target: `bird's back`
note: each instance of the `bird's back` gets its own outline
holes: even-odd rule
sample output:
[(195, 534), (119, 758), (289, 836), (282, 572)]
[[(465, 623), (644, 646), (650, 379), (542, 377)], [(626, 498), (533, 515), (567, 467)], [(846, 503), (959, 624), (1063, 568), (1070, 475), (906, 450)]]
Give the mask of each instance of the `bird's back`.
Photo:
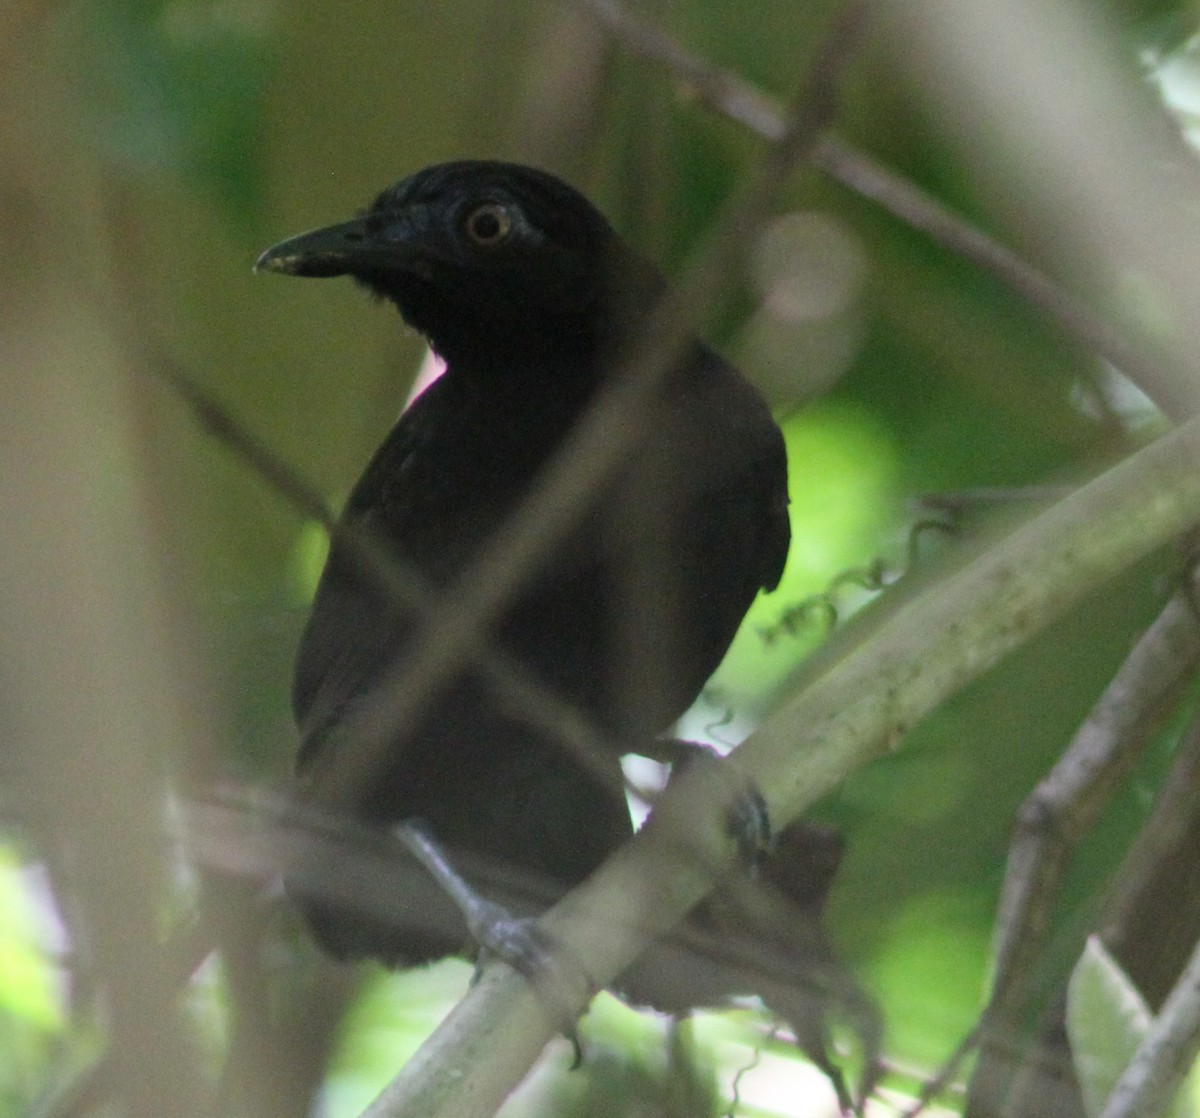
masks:
[[(697, 344), (668, 383), (627, 463), (607, 489), (590, 497), (576, 527), (532, 569), (491, 636), (555, 693), (632, 751), (639, 739), (665, 730), (688, 708), (719, 663), (756, 593), (776, 586), (787, 554), (786, 465), (782, 439), (762, 400), (731, 366)], [(453, 585), (524, 498), (591, 397), (584, 393), (551, 422), (537, 400), (461, 383), (451, 374), (436, 383), (404, 414), (346, 503), (342, 529), (374, 540), (436, 592)], [(412, 611), (394, 602), (336, 538), (298, 657), (293, 699), (302, 728), (335, 722), (340, 710), (370, 689), (407, 650), (415, 626)], [(479, 710), (482, 735), (491, 712)]]

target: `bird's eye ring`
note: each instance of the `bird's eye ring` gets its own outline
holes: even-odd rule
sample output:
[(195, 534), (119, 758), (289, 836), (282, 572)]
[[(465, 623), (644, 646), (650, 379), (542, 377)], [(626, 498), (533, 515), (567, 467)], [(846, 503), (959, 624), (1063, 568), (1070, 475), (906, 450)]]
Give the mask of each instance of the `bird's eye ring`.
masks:
[(495, 202), (486, 202), (472, 209), (465, 218), (464, 227), (467, 234), (476, 244), (486, 248), (494, 247), (506, 240), (512, 230), (512, 218), (504, 206)]

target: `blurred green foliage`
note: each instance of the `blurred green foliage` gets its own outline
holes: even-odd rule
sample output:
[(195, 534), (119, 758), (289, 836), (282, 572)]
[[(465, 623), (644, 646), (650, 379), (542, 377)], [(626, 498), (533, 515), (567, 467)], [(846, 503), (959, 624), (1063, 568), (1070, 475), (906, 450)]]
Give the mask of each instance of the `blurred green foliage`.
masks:
[(218, 3), (182, 3), (177, 0), (96, 0), (73, 11), (69, 30), (77, 56), (76, 68), (93, 135), (112, 167), (138, 180), (167, 175), (215, 199), (231, 220), (247, 227), (265, 211), (264, 100), (273, 69), (271, 33), (275, 10), (271, 0), (235, 0)]
[[(594, 121), (575, 150), (546, 151), (530, 133), (531, 97), (566, 13), (548, 0), (449, 0), (436, 6), (371, 0), (96, 0), (58, 12), (64, 72), (78, 87), (81, 126), (106, 169), (119, 222), (112, 248), (134, 317), (305, 477), (337, 502), (399, 410), (420, 356), (420, 343), (346, 284), (280, 284), (250, 276), (257, 252), (283, 235), (351, 214), (384, 185), (434, 160), (463, 155), (527, 157), (567, 170), (645, 250), (679, 271), (762, 145), (735, 125), (707, 114), (662, 70), (602, 46)], [(1095, 362), (996, 282), (810, 170), (790, 184), (779, 211), (831, 214), (853, 239), (866, 267), (834, 318), (778, 325), (797, 352), (834, 354), (822, 377), (798, 367), (794, 385), (771, 383), (787, 422), (795, 542), (782, 589), (758, 603), (714, 687), (747, 724), (774, 699), (820, 629), (765, 644), (761, 634), (787, 606), (825, 589), (840, 572), (881, 559), (904, 565), (910, 497), (930, 491), (1071, 477), (1121, 451), (1123, 442), (1074, 403)], [(946, 1054), (973, 1020), (986, 979), (991, 926), (1012, 813), (1060, 751), (1162, 596), (1162, 560), (1122, 577), (913, 731), (899, 753), (853, 778), (818, 813), (845, 829), (850, 853), (830, 907), (835, 942), (884, 1000), (891, 1054), (927, 1067)], [(290, 657), (321, 548), (320, 534), (192, 423), (166, 391), (143, 401), (157, 472), (157, 525), (172, 542), (213, 709), (229, 751), (213, 772), (277, 779), (288, 769), (293, 742), (286, 702)], [(0, 854), (0, 1114), (17, 1114), (52, 1076), (53, 1036), (64, 1024), (63, 992), (47, 955), (31, 954), (29, 902), (10, 852)], [(980, 201), (962, 153), (943, 146), (917, 98), (874, 42), (847, 80), (840, 130), (987, 228), (1006, 233)], [(833, 5), (695, 0), (648, 7), (685, 44), (782, 98), (790, 95), (818, 43)], [(346, 1022), (324, 1102), (333, 1118), (351, 1113), (430, 1028), (463, 972), (444, 969), (368, 981)], [(627, 1096), (630, 1082), (664, 1077), (664, 1029), (621, 1022), (612, 1006), (597, 1006), (583, 1026), (598, 1049), (595, 1076), (531, 1090), (541, 1112), (618, 1113), (581, 1098), (608, 1075), (609, 1101)], [(1166, 743), (1127, 787), (1080, 859), (1062, 926), (1066, 938), (1143, 813)], [(708, 332), (734, 356), (752, 355), (751, 319), (766, 297), (746, 274), (707, 317)], [(1146, 21), (1187, 15), (1185, 5), (1120, 5), (1131, 58)], [(814, 382), (829, 386), (819, 404), (792, 412)], [(619, 1038), (633, 1053), (616, 1073), (608, 1054)], [(653, 114), (653, 135), (640, 127), (639, 111)]]

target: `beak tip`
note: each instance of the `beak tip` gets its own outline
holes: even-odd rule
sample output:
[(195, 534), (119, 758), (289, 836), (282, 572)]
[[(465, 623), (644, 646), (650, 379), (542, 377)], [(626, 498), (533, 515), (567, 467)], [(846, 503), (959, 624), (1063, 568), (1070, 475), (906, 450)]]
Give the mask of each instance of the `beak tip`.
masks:
[(296, 257), (278, 253), (276, 248), (267, 248), (256, 260), (253, 267), (253, 273), (258, 274), (273, 272), (288, 272), (292, 270), (291, 265), (296, 261)]

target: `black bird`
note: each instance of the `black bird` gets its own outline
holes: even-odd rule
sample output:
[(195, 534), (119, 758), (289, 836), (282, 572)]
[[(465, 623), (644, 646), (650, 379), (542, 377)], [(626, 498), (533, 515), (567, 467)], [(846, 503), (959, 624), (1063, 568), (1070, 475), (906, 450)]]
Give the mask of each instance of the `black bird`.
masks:
[[(446, 371), (402, 416), (354, 488), (342, 516), (299, 651), (292, 701), (302, 736), (300, 774), (327, 750), (352, 748), (338, 730), (408, 648), (416, 621), (373, 580), (339, 534), (366, 536), (440, 588), (452, 582), (527, 494), (536, 477), (619, 363), (633, 352), (670, 295), (661, 273), (631, 249), (582, 195), (547, 173), (507, 163), (463, 161), (431, 167), (385, 190), (358, 219), (292, 239), (263, 253), (257, 267), (302, 276), (348, 275), (393, 304), (446, 362)], [(596, 762), (613, 777), (590, 773), (467, 669), (429, 703), (416, 725), (397, 727), (385, 766), (364, 776), (354, 811), (377, 824), (420, 816), (438, 841), (522, 866), (569, 885), (589, 874), (629, 829), (627, 808), (611, 788), (619, 784), (618, 756), (667, 729), (691, 704), (724, 655), (755, 594), (778, 584), (789, 545), (785, 445), (764, 401), (737, 371), (698, 340), (689, 339), (672, 364), (614, 482), (590, 498), (575, 528), (531, 572), (490, 636), (548, 688), (582, 712), (618, 747)], [(410, 945), (365, 942), (335, 921), (320, 936), (332, 951), (411, 958)]]
[[(359, 820), (382, 826), (417, 817), (448, 850), (533, 872), (563, 888), (581, 881), (631, 833), (621, 786), (620, 753), (645, 751), (689, 707), (723, 657), (756, 593), (778, 585), (790, 544), (785, 443), (763, 399), (738, 371), (687, 331), (684, 343), (672, 357), (645, 414), (635, 417), (621, 469), (586, 501), (576, 524), (531, 570), (486, 637), (551, 693), (585, 716), (610, 747), (584, 763), (527, 711), (495, 692), (484, 674), (467, 665), (427, 701), (413, 724), (391, 727), (385, 758), (359, 775), (349, 808)], [(300, 647), (292, 699), (302, 739), (297, 768), (302, 792), (322, 802), (321, 772), (355, 756), (348, 728), (409, 650), (421, 621), (389, 592), (363, 561), (363, 541), (419, 575), (435, 592), (454, 583), (524, 498), (597, 394), (668, 316), (682, 314), (659, 270), (635, 252), (581, 193), (545, 172), (506, 162), (461, 161), (430, 167), (382, 192), (360, 218), (290, 239), (262, 254), (257, 269), (318, 277), (347, 275), (392, 304), (446, 362), (446, 372), (408, 408), (371, 461), (346, 503)], [(314, 900), (306, 908), (319, 940), (332, 953), (408, 964), (456, 952), (463, 929), (423, 935)], [(808, 1003), (856, 1001), (851, 982), (838, 977)], [(830, 964), (819, 943), (804, 949), (829, 976)], [(703, 984), (707, 997), (729, 984), (719, 977)], [(816, 859), (828, 871), (830, 851), (818, 843)], [(805, 1044), (821, 1060), (821, 1044)]]

